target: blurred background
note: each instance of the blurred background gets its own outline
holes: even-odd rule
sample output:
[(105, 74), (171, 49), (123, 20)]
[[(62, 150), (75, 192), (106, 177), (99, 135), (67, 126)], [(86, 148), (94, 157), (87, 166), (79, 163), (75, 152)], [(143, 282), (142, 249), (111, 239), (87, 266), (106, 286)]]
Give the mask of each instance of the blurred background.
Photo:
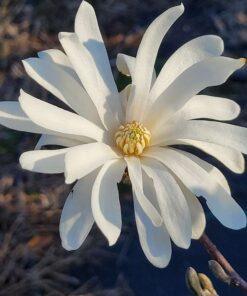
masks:
[[(193, 241), (190, 250), (183, 250), (173, 246), (172, 260), (167, 268), (161, 270), (154, 267), (147, 261), (140, 247), (133, 216), (133, 205), (128, 186), (120, 184), (121, 200), (124, 221), (121, 237), (114, 247), (109, 248), (106, 241), (95, 225), (84, 245), (76, 252), (67, 252), (61, 248), (58, 230), (61, 210), (70, 188), (64, 185), (64, 177), (60, 175), (47, 175), (31, 173), (20, 169), (18, 161), (21, 152), (33, 149), (38, 138), (36, 135), (16, 132), (0, 126), (0, 289), (0, 295), (8, 296), (21, 295), (37, 295), (134, 296), (153, 295), (182, 296), (191, 295), (186, 287), (184, 279), (186, 268), (190, 266), (210, 276), (219, 295), (242, 295), (240, 291), (229, 287), (211, 276), (207, 263), (209, 258), (206, 252), (197, 241)], [(82, 0), (0, 0), (0, 100), (17, 100), (20, 88), (43, 100), (52, 99), (51, 95), (39, 86), (25, 74), (21, 60), (28, 57), (35, 56), (37, 51), (53, 48), (61, 48), (56, 34), (61, 31), (72, 31), (75, 14)], [(184, 0), (186, 11), (165, 38), (156, 64), (159, 70), (169, 55), (186, 41), (204, 34), (217, 34), (225, 40), (225, 51), (224, 55), (237, 58), (247, 56), (247, 0), (206, 0), (202, 1)], [(181, 2), (170, 0), (95, 0), (90, 2), (94, 5), (109, 54), (114, 73), (120, 90), (127, 84), (126, 79), (117, 73), (115, 65), (116, 54), (120, 52), (135, 55), (143, 32), (149, 23), (166, 9)], [(243, 277), (247, 278), (247, 245), (246, 230), (233, 231), (223, 227), (211, 216), (204, 204), (207, 215), (207, 233)], [(234, 74), (225, 85), (205, 91), (205, 93), (235, 99), (242, 106), (242, 113), (234, 123), (247, 127), (246, 107), (247, 81), (247, 69)], [(228, 178), (234, 197), (245, 210), (247, 209), (247, 175), (235, 175), (221, 165), (215, 160), (200, 154), (221, 169)]]

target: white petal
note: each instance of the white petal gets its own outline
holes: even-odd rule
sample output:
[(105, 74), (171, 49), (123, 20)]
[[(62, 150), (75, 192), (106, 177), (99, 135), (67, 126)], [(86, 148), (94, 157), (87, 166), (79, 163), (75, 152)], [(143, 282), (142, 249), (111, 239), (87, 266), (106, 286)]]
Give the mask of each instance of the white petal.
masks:
[(242, 153), (234, 149), (216, 144), (212, 143), (207, 143), (207, 142), (184, 139), (182, 140), (178, 140), (170, 141), (169, 144), (170, 145), (178, 144), (183, 145), (187, 145), (195, 147), (214, 157), (221, 162), (228, 168), (234, 172), (240, 174), (244, 172), (245, 170), (245, 161), (243, 156)]
[[(190, 153), (188, 153), (184, 151), (179, 150), (179, 153), (183, 155), (185, 155), (189, 158), (190, 158), (206, 171), (214, 180), (216, 182), (220, 184), (224, 189), (227, 193), (231, 194), (231, 191), (227, 180), (221, 171), (217, 168), (209, 163)], [(153, 153), (153, 151), (157, 152), (158, 154), (159, 155), (164, 152), (163, 148), (157, 147), (153, 147), (149, 152)], [(170, 150), (174, 151), (172, 150), (178, 151), (174, 149), (169, 149), (170, 152)], [(181, 181), (183, 181), (182, 178)]]
[(122, 223), (118, 189), (117, 184), (121, 181), (126, 165), (125, 160), (119, 159), (121, 160), (113, 160), (108, 162), (102, 167), (97, 176), (92, 190), (92, 210), (95, 221), (102, 232), (108, 240), (110, 246), (115, 244), (121, 232)]
[(143, 191), (143, 185), (142, 174), (141, 163), (138, 157), (125, 157), (125, 159), (127, 163), (128, 171), (132, 186), (133, 195), (137, 198), (138, 202), (141, 206), (146, 215), (147, 215), (154, 225), (155, 226), (160, 226), (163, 222), (162, 217), (154, 206), (145, 195)]
[(4, 102), (0, 102), (0, 124), (6, 127), (20, 131), (24, 131), (34, 133), (46, 133), (47, 131), (46, 129), (39, 126), (32, 122), (23, 111), (21, 107), (19, 102), (9, 101), (2, 101)]
[(119, 72), (120, 72), (124, 75), (133, 77), (135, 68), (135, 64), (136, 60), (135, 57), (130, 56), (125, 54), (118, 54), (117, 56), (116, 65)]
[[(95, 62), (95, 66), (98, 73), (108, 88), (111, 94), (118, 93), (118, 92), (113, 76), (109, 60), (105, 46), (99, 28), (97, 20), (94, 9), (87, 1), (83, 1), (78, 10), (75, 20), (75, 31), (80, 41), (85, 47), (88, 51)], [(116, 112), (120, 111), (119, 106), (120, 108), (119, 101), (113, 101), (114, 97), (111, 97), (111, 106), (114, 110)]]
[(102, 122), (107, 128), (117, 127), (118, 120), (122, 115), (120, 101), (117, 89), (111, 91), (111, 80), (108, 76), (113, 74), (107, 74), (108, 72), (105, 68), (104, 57), (99, 55), (100, 51), (98, 47), (101, 47), (100, 43), (95, 40), (90, 40), (81, 44), (76, 34), (59, 33), (59, 39), (82, 83), (97, 109)]
[(163, 268), (167, 266), (171, 258), (171, 254), (172, 252), (170, 238), (168, 233), (164, 226), (155, 227), (148, 217), (145, 213), (137, 198), (134, 198), (134, 206), (136, 223), (139, 236), (140, 243), (143, 251), (148, 260), (155, 266), (159, 268)]
[[(139, 236), (140, 243), (142, 247), (144, 253), (150, 262), (156, 267), (163, 268), (167, 266), (170, 260), (172, 251), (171, 246), (170, 238), (166, 228), (164, 224), (160, 226), (156, 227), (152, 224), (149, 218), (143, 211), (140, 206), (135, 196), (134, 199), (134, 203), (135, 213), (137, 228)], [(144, 170), (143, 172), (143, 185), (144, 193), (149, 199), (152, 204), (159, 210), (158, 202), (152, 179), (148, 177)]]
[(207, 204), (211, 211), (220, 222), (227, 227), (234, 229), (239, 229), (246, 226), (246, 216), (244, 212), (241, 208), (220, 184), (216, 182), (214, 177), (191, 159), (184, 155), (184, 154), (173, 149), (155, 147), (147, 150), (144, 154), (144, 156), (155, 158), (160, 161), (166, 166), (173, 171), (174, 174), (196, 195), (205, 197), (207, 201)]
[(70, 147), (82, 144), (82, 142), (80, 141), (75, 140), (63, 137), (51, 135), (42, 135), (39, 140), (35, 147), (35, 150), (38, 150), (42, 148), (43, 146), (52, 145), (67, 147)]
[[(125, 75), (127, 76), (131, 76), (131, 79), (134, 75), (136, 62), (136, 58), (133, 57), (128, 55), (122, 54), (118, 54), (117, 57), (116, 64), (119, 71), (120, 72)], [(154, 69), (153, 71), (152, 82), (151, 84), (153, 85), (156, 79), (156, 73)]]
[(67, 198), (62, 213), (60, 221), (60, 225), (59, 229), (62, 242), (62, 246), (68, 251), (78, 249), (82, 244), (88, 235), (93, 225), (94, 221), (91, 208), (91, 195), (93, 183), (96, 176), (95, 171), (77, 182), (73, 189)]
[(126, 116), (126, 112), (127, 104), (130, 94), (131, 90), (131, 84), (127, 85), (120, 93), (120, 96), (122, 108), (124, 116), (124, 117)]
[[(74, 136), (66, 134), (62, 133), (62, 134), (42, 127), (37, 125), (32, 121), (27, 116), (22, 109), (19, 102), (11, 101), (0, 102), (0, 124), (9, 128), (14, 129), (20, 131), (30, 132), (31, 133), (46, 134), (41, 137), (43, 142), (44, 139), (55, 139), (63, 137), (65, 141), (70, 142), (75, 144), (79, 142), (70, 138)], [(85, 142), (91, 139), (84, 137), (80, 138)], [(40, 149), (41, 141), (35, 149)]]
[(204, 118), (212, 119), (222, 121), (228, 121), (235, 119), (239, 114), (241, 110), (239, 105), (235, 102), (231, 100), (225, 98), (215, 97), (203, 95), (197, 95), (189, 100), (181, 110), (182, 116), (185, 120)]
[[(242, 67), (244, 63), (242, 59), (233, 59), (225, 57), (212, 57), (195, 64), (182, 73), (159, 97), (150, 108), (146, 116), (146, 124), (151, 125), (162, 125), (164, 121), (168, 120), (171, 116), (185, 105), (190, 99), (209, 86), (215, 86), (224, 83), (233, 72)], [(162, 119), (157, 122), (157, 118)]]
[(108, 161), (113, 159), (117, 159), (121, 157), (109, 146), (105, 144), (101, 143), (92, 143), (88, 144), (85, 144), (70, 148), (68, 152), (65, 157), (65, 171), (66, 183), (68, 184), (72, 183), (78, 179), (82, 178)]
[(104, 131), (97, 126), (91, 122), (78, 115), (71, 112), (67, 111), (45, 102), (35, 98), (22, 91), (19, 100), (21, 106), (24, 111), (33, 122), (47, 129), (61, 133), (77, 136), (77, 138), (82, 140), (86, 137), (101, 141), (104, 139)]
[(87, 119), (95, 123), (100, 125), (100, 120), (98, 116), (97, 111), (92, 101), (86, 92), (80, 84), (70, 75), (65, 71), (59, 67), (54, 63), (46, 59), (30, 58), (22, 62), (29, 76), (39, 83), (42, 86), (62, 101), (69, 106), (76, 112)]
[(179, 152), (192, 160), (206, 171), (211, 177), (212, 178), (222, 186), (228, 194), (231, 194), (231, 190), (227, 180), (226, 178), (220, 170), (216, 167), (207, 162), (200, 158), (190, 153), (183, 151), (179, 150)]
[(135, 71), (132, 80), (133, 85), (135, 85), (136, 89), (136, 93), (133, 102), (129, 102), (132, 106), (131, 110), (132, 115), (132, 119), (139, 120), (141, 119), (146, 105), (151, 85), (154, 66), (156, 59), (157, 54), (162, 40), (167, 32), (173, 24), (179, 17), (184, 11), (184, 6), (181, 4), (180, 6), (176, 6), (171, 8), (166, 11), (153, 21), (146, 31), (143, 37), (137, 53)]
[(190, 212), (191, 216), (192, 228), (192, 239), (199, 239), (203, 233), (205, 229), (206, 225), (206, 219), (205, 214), (203, 208), (201, 204), (195, 195), (179, 180), (178, 179), (178, 183), (186, 199)]
[[(169, 132), (165, 134), (166, 141), (177, 139), (186, 139), (206, 142), (220, 145), (232, 148), (245, 154), (247, 154), (247, 128), (224, 123), (211, 121), (196, 120), (194, 121), (185, 121), (169, 129)], [(153, 144), (162, 144), (162, 136), (159, 135), (154, 141)]]
[(153, 160), (143, 158), (142, 161), (142, 167), (149, 177), (153, 179), (155, 189), (159, 205), (165, 225), (170, 236), (174, 243), (180, 247), (187, 249), (190, 245), (191, 235), (192, 235), (191, 224), (191, 217), (189, 209), (185, 198), (179, 186), (176, 181), (172, 176), (166, 169), (166, 168)]
[(51, 150), (39, 150), (24, 152), (21, 156), (19, 161), (22, 168), (28, 170), (35, 172), (41, 173), (54, 174), (59, 173), (63, 173), (65, 169), (65, 160), (64, 162), (65, 155), (68, 150), (66, 147), (65, 149)]
[(186, 43), (177, 50), (167, 61), (163, 67), (151, 91), (150, 96), (151, 101), (154, 101), (179, 75), (194, 64), (199, 62), (207, 58), (215, 56), (220, 56), (224, 49), (224, 45), (223, 41), (220, 37), (212, 35), (204, 35), (196, 38)]
[(126, 122), (130, 122), (133, 121), (132, 113), (133, 109), (133, 105), (130, 103), (132, 102), (134, 97), (135, 97), (136, 89), (135, 85), (131, 84), (129, 88), (129, 96), (127, 102), (125, 116), (125, 120)]
[(64, 71), (71, 76), (80, 84), (81, 84), (81, 82), (78, 76), (72, 66), (68, 58), (65, 53), (60, 50), (56, 49), (50, 49), (39, 52), (38, 53), (38, 57), (42, 59), (45, 59), (56, 64), (58, 66)]

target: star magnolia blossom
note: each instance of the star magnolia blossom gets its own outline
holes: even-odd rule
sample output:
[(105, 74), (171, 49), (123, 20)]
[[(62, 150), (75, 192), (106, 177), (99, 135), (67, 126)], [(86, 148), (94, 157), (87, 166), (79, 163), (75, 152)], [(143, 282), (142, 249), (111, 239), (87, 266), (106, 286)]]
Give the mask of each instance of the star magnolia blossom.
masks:
[[(165, 267), (169, 262), (171, 255), (171, 241), (181, 248), (188, 248), (192, 239), (198, 239), (205, 229), (205, 215), (202, 207), (196, 196), (202, 196), (206, 199), (207, 205), (216, 218), (225, 226), (234, 229), (244, 228), (246, 224), (246, 217), (244, 212), (231, 196), (230, 188), (224, 176), (216, 167), (189, 153), (169, 146), (176, 144), (193, 146), (213, 156), (235, 173), (244, 173), (244, 159), (242, 153), (247, 153), (247, 130), (241, 127), (219, 122), (232, 120), (240, 114), (240, 108), (236, 103), (228, 99), (197, 94), (205, 88), (222, 84), (236, 70), (244, 66), (245, 60), (221, 57), (223, 50), (223, 42), (218, 36), (208, 35), (196, 38), (179, 48), (166, 62), (157, 78), (155, 73), (154, 66), (159, 47), (165, 34), (184, 11), (183, 5), (170, 8), (158, 17), (148, 28), (142, 39), (136, 58), (121, 54), (117, 58), (117, 67), (123, 74), (131, 76), (132, 82), (120, 94), (113, 78), (106, 50), (99, 30), (95, 13), (91, 5), (83, 1), (76, 16), (75, 23), (75, 33), (59, 33), (59, 39), (65, 52), (55, 49), (38, 52), (38, 58), (31, 58), (23, 61), (26, 71), (32, 78), (69, 107), (70, 112), (33, 97), (22, 90), (18, 102), (0, 102), (0, 123), (10, 128), (28, 132), (42, 134), (35, 150), (23, 153), (20, 158), (22, 168), (36, 172), (52, 174), (64, 172), (67, 185), (76, 182), (63, 208), (60, 224), (60, 233), (63, 247), (68, 250), (75, 250), (81, 246), (95, 222), (108, 240), (110, 245), (114, 244), (120, 235), (122, 223), (117, 183), (119, 183), (127, 166), (132, 184), (136, 224), (142, 249), (150, 262), (157, 267)], [(44, 150), (39, 148), (50, 145), (56, 145), (66, 147), (56, 150)], [(212, 119), (217, 121), (203, 120)]]

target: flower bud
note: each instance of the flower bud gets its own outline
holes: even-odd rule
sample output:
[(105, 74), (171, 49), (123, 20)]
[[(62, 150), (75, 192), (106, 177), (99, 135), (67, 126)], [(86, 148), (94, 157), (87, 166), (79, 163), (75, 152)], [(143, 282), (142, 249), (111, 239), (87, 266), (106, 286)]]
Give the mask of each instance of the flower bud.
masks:
[(227, 275), (227, 274), (222, 267), (218, 262), (214, 260), (210, 260), (208, 263), (210, 269), (214, 276), (220, 280), (225, 283), (230, 284), (231, 280), (230, 276)]
[(197, 272), (191, 267), (189, 267), (186, 272), (186, 274), (185, 276), (187, 287), (195, 294), (193, 295), (202, 296), (203, 291), (201, 287), (200, 281), (198, 277)]

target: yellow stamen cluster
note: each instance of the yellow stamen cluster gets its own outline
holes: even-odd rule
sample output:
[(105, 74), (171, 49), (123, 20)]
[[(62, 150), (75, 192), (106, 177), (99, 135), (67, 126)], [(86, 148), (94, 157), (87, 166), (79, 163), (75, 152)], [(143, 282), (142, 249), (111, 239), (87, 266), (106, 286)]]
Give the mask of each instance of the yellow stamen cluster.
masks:
[(136, 121), (133, 121), (133, 122), (125, 124), (126, 125), (121, 125), (115, 135), (115, 138), (118, 149), (119, 148), (123, 151), (124, 155), (141, 155), (145, 147), (149, 146), (151, 137), (151, 133), (140, 123)]

